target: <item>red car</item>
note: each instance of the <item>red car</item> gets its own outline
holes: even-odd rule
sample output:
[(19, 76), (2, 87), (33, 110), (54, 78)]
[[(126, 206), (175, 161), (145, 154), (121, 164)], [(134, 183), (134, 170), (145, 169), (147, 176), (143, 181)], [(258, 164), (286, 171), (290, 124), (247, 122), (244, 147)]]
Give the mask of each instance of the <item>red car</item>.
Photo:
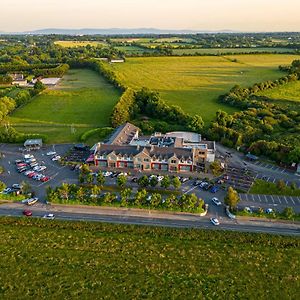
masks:
[(34, 172), (31, 173), (27, 175), (30, 179), (31, 178), (35, 175), (37, 174)]
[(28, 217), (32, 216), (32, 211), (28, 210), (24, 210), (23, 212), (23, 216), (24, 215)]
[(46, 182), (50, 180), (50, 177), (46, 176), (42, 178), (41, 179), (42, 182)]
[(20, 163), (16, 165), (18, 166), (16, 167), (20, 167), (18, 168), (22, 167), (26, 167), (28, 165), (25, 163)]

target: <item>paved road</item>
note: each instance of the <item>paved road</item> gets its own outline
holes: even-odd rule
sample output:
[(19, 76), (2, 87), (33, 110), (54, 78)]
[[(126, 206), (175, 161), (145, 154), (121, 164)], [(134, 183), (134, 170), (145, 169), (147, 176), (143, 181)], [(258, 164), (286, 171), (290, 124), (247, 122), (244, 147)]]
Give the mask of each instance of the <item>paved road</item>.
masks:
[[(144, 225), (181, 228), (196, 228), (203, 229), (226, 230), (244, 232), (251, 232), (277, 234), (300, 236), (300, 225), (293, 225), (277, 223), (268, 221), (261, 222), (253, 221), (232, 221), (228, 219), (221, 220), (221, 226), (215, 226), (210, 223), (208, 217), (199, 217), (195, 215), (183, 214), (173, 214), (153, 213), (142, 210), (134, 210), (131, 212), (130, 210), (106, 209), (97, 209), (97, 213), (88, 212), (86, 208), (84, 213), (80, 212), (80, 208), (73, 208), (73, 210), (78, 210), (78, 212), (70, 211), (71, 207), (68, 207), (69, 211), (64, 211), (64, 206), (47, 208), (45, 207), (32, 207), (34, 217), (41, 217), (46, 213), (53, 212), (57, 219), (63, 220), (86, 221), (104, 222), (122, 224)], [(5, 216), (21, 216), (23, 208), (21, 204), (19, 208), (14, 205), (2, 205), (0, 208), (0, 215)]]

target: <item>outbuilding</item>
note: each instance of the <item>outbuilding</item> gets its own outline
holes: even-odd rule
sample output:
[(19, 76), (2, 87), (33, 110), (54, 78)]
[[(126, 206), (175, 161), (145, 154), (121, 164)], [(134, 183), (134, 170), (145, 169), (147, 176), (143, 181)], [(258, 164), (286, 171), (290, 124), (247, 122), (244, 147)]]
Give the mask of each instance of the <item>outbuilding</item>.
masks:
[(37, 150), (41, 148), (43, 144), (42, 141), (42, 139), (29, 139), (24, 142), (24, 147), (28, 150)]

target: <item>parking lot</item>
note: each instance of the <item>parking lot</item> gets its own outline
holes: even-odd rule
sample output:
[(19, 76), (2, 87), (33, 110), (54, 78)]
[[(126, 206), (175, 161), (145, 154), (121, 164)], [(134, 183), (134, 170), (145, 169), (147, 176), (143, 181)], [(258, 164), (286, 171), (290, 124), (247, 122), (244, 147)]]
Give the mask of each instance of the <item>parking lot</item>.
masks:
[[(256, 174), (254, 178), (256, 179), (260, 179), (273, 183), (275, 183), (279, 180), (271, 176), (267, 176), (260, 174)], [(300, 183), (298, 179), (298, 181), (296, 180), (291, 181), (287, 180), (286, 181), (283, 177), (282, 179), (288, 187), (289, 186), (293, 183), (295, 183), (298, 188), (300, 188)]]
[(276, 207), (279, 209), (283, 209), (286, 207), (293, 207), (293, 208), (296, 212), (300, 213), (300, 197), (283, 196), (273, 195), (269, 195), (249, 194), (239, 194), (241, 201), (241, 203), (245, 205), (245, 206), (266, 207)]
[[(22, 152), (18, 146), (0, 144), (0, 150), (2, 157), (0, 164), (4, 167), (5, 171), (4, 174), (0, 175), (0, 180), (4, 182), (8, 186), (19, 183), (23, 181), (31, 185), (33, 190), (37, 197), (38, 197), (43, 201), (45, 194), (46, 186), (56, 186), (61, 185), (62, 182), (74, 183), (78, 183), (78, 174), (72, 171), (67, 167), (62, 166), (56, 161), (51, 160), (52, 156), (47, 156), (47, 152), (51, 151), (55, 152), (59, 155), (63, 155), (70, 147), (70, 145), (63, 145), (47, 147), (43, 147), (42, 149), (28, 152)], [(24, 160), (24, 154), (30, 154), (34, 156), (36, 163), (40, 166), (46, 166), (45, 170), (36, 173), (49, 177), (49, 180), (45, 182), (25, 176), (24, 172), (18, 174), (16, 160)]]
[(293, 172), (287, 169), (267, 163), (259, 161), (254, 161), (256, 162), (251, 162), (254, 164), (258, 166), (266, 168), (277, 172), (282, 174), (286, 173), (287, 174), (293, 173)]

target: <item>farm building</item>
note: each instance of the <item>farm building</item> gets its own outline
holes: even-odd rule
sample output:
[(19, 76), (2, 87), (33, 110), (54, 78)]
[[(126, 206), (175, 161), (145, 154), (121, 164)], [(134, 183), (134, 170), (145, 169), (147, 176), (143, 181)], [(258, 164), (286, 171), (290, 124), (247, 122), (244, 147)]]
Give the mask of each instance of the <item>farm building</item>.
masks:
[(43, 144), (42, 141), (42, 139), (29, 139), (24, 142), (24, 147), (28, 150), (37, 150), (41, 148)]
[[(48, 86), (54, 86), (58, 84), (58, 83), (61, 79), (62, 78), (58, 78), (52, 77), (54, 78), (43, 78), (39, 80), (45, 85)], [(35, 79), (31, 81), (33, 82), (31, 83), (35, 84), (37, 80), (38, 79)]]
[(11, 76), (13, 80), (12, 81), (12, 85), (23, 86), (27, 86), (28, 83), (26, 79), (25, 79), (23, 74), (19, 73), (15, 73), (13, 74), (9, 74), (9, 76)]
[(123, 63), (126, 61), (123, 59), (111, 59), (110, 63)]

